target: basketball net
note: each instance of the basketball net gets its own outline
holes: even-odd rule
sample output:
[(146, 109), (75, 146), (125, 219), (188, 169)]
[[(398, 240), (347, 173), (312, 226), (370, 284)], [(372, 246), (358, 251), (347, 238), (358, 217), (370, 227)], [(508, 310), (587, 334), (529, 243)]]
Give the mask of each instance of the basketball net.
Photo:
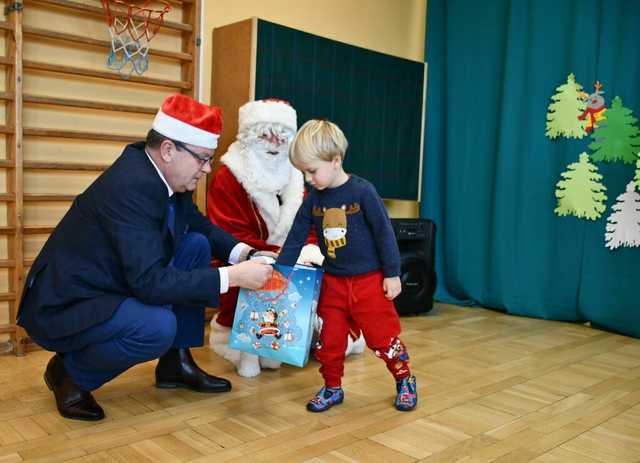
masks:
[(134, 71), (141, 76), (148, 68), (148, 59), (149, 43), (157, 33), (164, 19), (164, 15), (172, 9), (168, 2), (161, 0), (154, 2), (162, 5), (161, 10), (149, 6), (153, 0), (136, 1), (114, 0), (102, 0), (106, 18), (111, 37), (112, 46), (107, 61), (107, 66), (111, 69), (117, 70), (123, 78), (128, 79)]

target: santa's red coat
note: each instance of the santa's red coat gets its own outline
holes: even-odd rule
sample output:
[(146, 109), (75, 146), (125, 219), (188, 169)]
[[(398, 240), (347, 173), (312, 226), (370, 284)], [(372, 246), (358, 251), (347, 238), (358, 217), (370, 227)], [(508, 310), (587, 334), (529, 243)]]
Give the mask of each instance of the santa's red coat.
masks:
[[(207, 193), (207, 214), (212, 222), (231, 234), (237, 239), (259, 250), (279, 251), (279, 246), (267, 244), (269, 234), (267, 226), (258, 209), (246, 191), (226, 165), (221, 165), (217, 172), (212, 176)], [(238, 288), (230, 288), (228, 292), (220, 296), (220, 309), (217, 319), (217, 323), (228, 327), (232, 326), (238, 295)], [(213, 260), (213, 266), (224, 266), (229, 264), (225, 262)], [(318, 243), (313, 232), (308, 242)]]

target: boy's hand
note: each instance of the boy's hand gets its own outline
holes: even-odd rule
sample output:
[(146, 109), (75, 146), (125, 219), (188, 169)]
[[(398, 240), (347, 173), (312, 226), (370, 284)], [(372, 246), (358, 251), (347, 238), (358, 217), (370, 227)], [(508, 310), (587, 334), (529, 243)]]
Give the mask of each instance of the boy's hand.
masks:
[(324, 257), (321, 252), (319, 247), (314, 244), (306, 244), (302, 249), (298, 259), (297, 263), (305, 265), (310, 265), (314, 264), (321, 267), (324, 260)]
[(399, 277), (391, 277), (389, 278), (384, 278), (383, 283), (383, 287), (385, 295), (388, 300), (392, 300), (396, 297), (401, 293), (401, 281)]

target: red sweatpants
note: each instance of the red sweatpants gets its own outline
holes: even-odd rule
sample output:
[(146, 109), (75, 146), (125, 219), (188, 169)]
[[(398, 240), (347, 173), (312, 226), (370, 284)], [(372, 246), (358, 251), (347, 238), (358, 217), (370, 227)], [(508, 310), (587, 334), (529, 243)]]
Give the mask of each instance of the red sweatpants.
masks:
[(380, 270), (352, 277), (342, 277), (324, 273), (318, 307), (318, 314), (323, 321), (319, 342), (315, 349), (316, 356), (321, 365), (320, 371), (327, 387), (340, 387), (344, 369), (345, 350), (347, 346), (347, 335), (354, 322), (361, 328), (368, 347), (373, 350), (386, 351), (395, 338), (399, 336), (401, 329), (399, 318), (392, 301), (386, 299), (383, 288), (383, 274)]

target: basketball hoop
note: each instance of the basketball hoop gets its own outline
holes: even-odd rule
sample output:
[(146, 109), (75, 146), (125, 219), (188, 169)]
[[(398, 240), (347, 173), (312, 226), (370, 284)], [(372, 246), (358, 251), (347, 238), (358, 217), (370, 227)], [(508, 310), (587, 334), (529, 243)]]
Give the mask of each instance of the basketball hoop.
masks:
[[(148, 69), (148, 59), (149, 43), (158, 31), (164, 19), (164, 15), (172, 9), (170, 4), (163, 0), (156, 1), (150, 0), (137, 1), (113, 0), (102, 0), (104, 10), (111, 37), (112, 46), (106, 65), (111, 69), (117, 70), (123, 78), (128, 79), (134, 70), (140, 76)], [(154, 8), (149, 5), (153, 3), (160, 4), (161, 8)]]

